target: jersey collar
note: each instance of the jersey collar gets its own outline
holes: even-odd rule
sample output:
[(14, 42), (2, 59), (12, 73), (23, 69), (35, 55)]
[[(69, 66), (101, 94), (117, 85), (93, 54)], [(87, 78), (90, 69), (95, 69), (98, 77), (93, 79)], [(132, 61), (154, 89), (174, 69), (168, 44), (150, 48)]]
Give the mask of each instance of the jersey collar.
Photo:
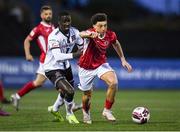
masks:
[(43, 21), (40, 22), (40, 23), (45, 26), (47, 27), (51, 27), (51, 24), (48, 24)]

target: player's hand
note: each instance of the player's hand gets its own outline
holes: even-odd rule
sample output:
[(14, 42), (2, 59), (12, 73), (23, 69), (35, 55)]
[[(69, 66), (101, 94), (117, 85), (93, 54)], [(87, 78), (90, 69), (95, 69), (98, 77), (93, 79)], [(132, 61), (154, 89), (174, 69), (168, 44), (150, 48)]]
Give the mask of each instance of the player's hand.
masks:
[(26, 55), (26, 60), (29, 61), (33, 61), (34, 60), (33, 56), (29, 54), (30, 55)]
[(122, 65), (128, 72), (132, 72), (132, 67), (125, 59), (121, 59), (122, 63)]
[(98, 33), (96, 32), (91, 32), (89, 35), (90, 38), (94, 38), (98, 37)]
[(77, 58), (78, 57), (83, 53), (82, 49), (78, 49), (77, 51), (73, 53), (73, 58)]

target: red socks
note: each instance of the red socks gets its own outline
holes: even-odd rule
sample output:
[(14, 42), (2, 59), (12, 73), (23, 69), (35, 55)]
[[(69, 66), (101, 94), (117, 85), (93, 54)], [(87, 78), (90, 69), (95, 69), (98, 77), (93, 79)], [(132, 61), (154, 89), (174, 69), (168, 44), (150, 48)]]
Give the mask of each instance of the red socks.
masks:
[(112, 106), (114, 102), (115, 101), (111, 102), (110, 101), (106, 99), (105, 104), (105, 108), (107, 109), (111, 109)]
[(4, 99), (3, 91), (3, 87), (1, 81), (0, 83), (0, 101)]
[(34, 82), (30, 82), (26, 83), (18, 92), (18, 95), (21, 97), (28, 93), (29, 92), (33, 89), (36, 88), (33, 83)]

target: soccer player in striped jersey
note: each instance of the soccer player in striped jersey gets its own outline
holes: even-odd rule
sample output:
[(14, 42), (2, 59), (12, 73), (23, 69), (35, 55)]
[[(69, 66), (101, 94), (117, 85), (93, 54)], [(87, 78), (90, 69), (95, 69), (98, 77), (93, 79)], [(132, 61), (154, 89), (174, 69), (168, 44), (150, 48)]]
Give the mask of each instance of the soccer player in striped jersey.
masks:
[[(69, 60), (78, 57), (82, 52), (83, 40), (79, 35), (79, 31), (75, 28), (71, 26), (71, 17), (69, 13), (67, 12), (61, 12), (58, 17), (58, 22), (59, 26), (49, 35), (48, 40), (48, 47), (46, 56), (44, 64), (44, 67), (45, 73), (47, 77), (54, 85), (59, 92), (60, 93), (58, 97), (60, 101), (56, 100), (58, 101), (51, 107), (49, 109), (53, 115), (54, 115), (62, 121), (63, 121), (63, 117), (58, 114), (53, 114), (57, 112), (58, 112), (59, 108), (63, 102), (65, 103), (66, 111), (66, 118), (70, 124), (75, 124), (79, 123), (74, 114), (72, 109), (73, 105), (74, 94), (73, 79), (72, 72)], [(71, 53), (73, 48), (76, 44), (78, 48), (79, 49), (75, 52)], [(64, 100), (62, 103), (62, 99)]]

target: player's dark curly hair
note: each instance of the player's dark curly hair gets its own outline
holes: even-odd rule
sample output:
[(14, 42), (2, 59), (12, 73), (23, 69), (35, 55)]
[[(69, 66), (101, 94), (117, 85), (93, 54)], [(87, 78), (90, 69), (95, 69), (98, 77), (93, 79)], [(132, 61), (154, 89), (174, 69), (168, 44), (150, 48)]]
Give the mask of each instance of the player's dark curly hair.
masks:
[(91, 22), (94, 26), (97, 22), (102, 21), (107, 21), (107, 15), (104, 13), (98, 13), (94, 14), (91, 18)]
[(41, 13), (45, 10), (52, 10), (51, 6), (47, 5), (45, 5), (41, 7), (40, 12)]

